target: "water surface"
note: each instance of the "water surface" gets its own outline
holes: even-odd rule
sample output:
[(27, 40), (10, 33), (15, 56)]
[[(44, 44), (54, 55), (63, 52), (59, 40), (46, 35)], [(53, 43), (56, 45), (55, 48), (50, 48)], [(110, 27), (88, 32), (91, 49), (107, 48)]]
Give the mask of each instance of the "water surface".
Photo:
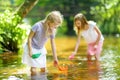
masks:
[[(87, 61), (86, 54), (86, 48), (87, 50), (86, 44), (84, 40), (82, 40), (77, 54), (73, 60), (69, 60), (68, 57), (74, 49), (76, 41), (76, 38), (74, 37), (63, 37), (61, 38), (56, 38), (56, 44), (59, 63), (62, 66), (68, 66), (68, 70), (66, 71), (60, 71), (56, 68), (53, 65), (53, 60), (51, 48), (49, 40), (48, 43), (47, 41), (46, 47), (48, 51), (47, 58), (47, 67), (48, 73), (38, 73), (38, 75), (34, 76), (30, 76), (29, 67), (26, 66), (21, 63), (21, 58), (22, 54), (18, 55), (14, 55), (11, 53), (6, 53), (3, 55), (0, 54), (0, 80), (38, 80), (120, 80), (120, 42), (120, 38), (110, 37), (106, 37), (104, 43), (103, 50), (102, 52), (100, 61), (95, 61), (93, 57), (93, 61)], [(39, 69), (38, 70), (39, 72)]]

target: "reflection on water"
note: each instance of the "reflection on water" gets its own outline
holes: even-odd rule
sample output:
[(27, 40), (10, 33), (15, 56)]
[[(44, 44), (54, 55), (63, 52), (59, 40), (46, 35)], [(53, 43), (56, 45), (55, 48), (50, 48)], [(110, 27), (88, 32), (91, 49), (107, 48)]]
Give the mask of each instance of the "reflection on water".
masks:
[(69, 66), (70, 69), (69, 70), (68, 75), (72, 77), (69, 77), (70, 80), (100, 80), (100, 78), (102, 74), (103, 71), (102, 70), (100, 66), (100, 62), (98, 61), (90, 61), (84, 60), (86, 61), (77, 61), (80, 63), (75, 65), (74, 64), (70, 65)]
[(87, 69), (88, 67), (88, 77), (89, 75), (88, 79), (93, 80), (99, 80), (102, 74), (102, 70), (100, 66), (100, 62), (98, 61), (94, 61), (90, 62), (91, 61), (87, 62), (88, 66)]
[(38, 73), (38, 74), (31, 76), (31, 80), (48, 80), (47, 77), (47, 73)]
[[(73, 50), (74, 50), (74, 46), (76, 39), (74, 38), (57, 38), (56, 41), (58, 51), (57, 51), (59, 59), (59, 64), (68, 66), (68, 70), (66, 71), (60, 71), (56, 68), (53, 65), (53, 61), (52, 57), (51, 50), (49, 43), (47, 43), (47, 45), (48, 53), (51, 53), (49, 54), (47, 54), (47, 65), (48, 73), (44, 74), (38, 73), (37, 75), (31, 76), (30, 77), (29, 67), (27, 67), (21, 63), (21, 55), (16, 56), (18, 55), (8, 54), (0, 55), (0, 80), (120, 80), (120, 54), (119, 56), (120, 50), (120, 39), (118, 38), (113, 38), (109, 37), (111, 38), (105, 38), (105, 42), (103, 48), (102, 56), (100, 61), (95, 61), (93, 58), (93, 61), (87, 61), (86, 54), (86, 49), (85, 45), (86, 45), (84, 41), (82, 42), (79, 51), (78, 49), (78, 53), (73, 60), (68, 60), (68, 57)], [(65, 45), (68, 41), (70, 42), (69, 45)], [(62, 43), (64, 44), (61, 44)]]
[(11, 76), (7, 79), (10, 80), (24, 80), (22, 79), (21, 79), (15, 76)]

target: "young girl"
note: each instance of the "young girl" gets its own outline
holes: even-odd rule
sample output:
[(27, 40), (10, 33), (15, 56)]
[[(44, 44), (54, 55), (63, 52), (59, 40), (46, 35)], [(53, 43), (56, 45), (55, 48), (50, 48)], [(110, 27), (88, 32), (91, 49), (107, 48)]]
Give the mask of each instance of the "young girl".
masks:
[(103, 37), (100, 30), (98, 28), (95, 22), (91, 21), (87, 21), (86, 17), (82, 14), (81, 13), (77, 14), (74, 18), (74, 29), (76, 32), (78, 36), (77, 42), (75, 48), (74, 52), (72, 52), (72, 53), (69, 57), (69, 59), (73, 59), (75, 54), (76, 54), (80, 43), (81, 36), (84, 36), (82, 37), (86, 40), (88, 47), (87, 52), (87, 56), (88, 60), (91, 60), (91, 58), (94, 54), (96, 60), (99, 60), (100, 55), (102, 48), (104, 38)]
[(44, 20), (38, 22), (34, 25), (33, 26), (29, 34), (27, 43), (24, 49), (24, 52), (22, 61), (25, 65), (26, 64), (31, 67), (30, 72), (31, 70), (31, 75), (37, 74), (36, 73), (36, 68), (40, 68), (41, 70), (39, 71), (44, 72), (45, 72), (46, 68), (46, 54), (47, 52), (45, 46), (46, 41), (50, 38), (52, 50), (53, 51), (54, 65), (56, 66), (58, 65), (58, 61), (57, 57), (55, 44), (54, 40), (55, 34), (57, 27), (59, 27), (61, 25), (62, 21), (62, 16), (60, 12), (58, 11), (53, 11), (49, 13)]

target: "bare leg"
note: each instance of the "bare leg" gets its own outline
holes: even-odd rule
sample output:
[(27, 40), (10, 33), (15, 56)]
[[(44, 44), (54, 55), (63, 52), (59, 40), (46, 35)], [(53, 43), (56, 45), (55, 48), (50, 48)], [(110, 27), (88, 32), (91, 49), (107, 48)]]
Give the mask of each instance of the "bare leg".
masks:
[(101, 54), (96, 54), (95, 57), (96, 60), (99, 61), (100, 55)]
[(45, 72), (45, 68), (41, 68), (40, 72), (43, 73)]
[(91, 55), (87, 54), (87, 57), (88, 61), (91, 61), (91, 57), (93, 57)]
[(36, 67), (31, 67), (30, 72), (31, 70), (31, 76), (36, 75), (37, 71), (36, 73)]
[(96, 60), (98, 60), (99, 62), (100, 58), (100, 57), (102, 49), (103, 42), (99, 42), (98, 45), (97, 49), (96, 47), (96, 52), (95, 56)]

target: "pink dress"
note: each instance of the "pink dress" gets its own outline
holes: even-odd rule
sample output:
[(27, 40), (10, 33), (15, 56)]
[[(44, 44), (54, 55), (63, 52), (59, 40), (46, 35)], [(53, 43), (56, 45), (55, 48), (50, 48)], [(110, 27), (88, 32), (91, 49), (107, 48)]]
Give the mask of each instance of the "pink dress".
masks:
[(94, 30), (94, 28), (96, 25), (96, 23), (92, 21), (89, 21), (88, 24), (89, 25), (89, 29), (82, 32), (81, 34), (84, 38), (86, 41), (88, 45), (88, 49), (87, 52), (89, 55), (100, 54), (102, 50), (102, 47), (104, 39), (103, 35), (102, 34), (99, 42), (98, 45), (95, 46), (93, 45), (96, 40), (98, 36), (97, 32)]
[(93, 43), (88, 44), (88, 48), (87, 53), (90, 55), (100, 54), (102, 50), (102, 48), (103, 42), (99, 42), (97, 46), (94, 46)]

